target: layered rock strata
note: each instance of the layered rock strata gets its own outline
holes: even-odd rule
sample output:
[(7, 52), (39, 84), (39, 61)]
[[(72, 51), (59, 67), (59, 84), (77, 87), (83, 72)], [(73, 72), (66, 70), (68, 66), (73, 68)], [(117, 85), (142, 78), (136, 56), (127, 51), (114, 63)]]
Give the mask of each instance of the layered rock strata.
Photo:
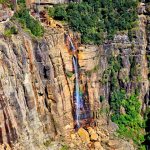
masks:
[[(68, 51), (65, 41), (64, 36), (65, 31), (52, 28), (46, 29), (46, 33), (42, 39), (33, 39), (18, 26), (18, 34), (7, 37), (4, 33), (5, 29), (16, 24), (9, 22), (4, 24), (0, 24), (0, 106), (0, 144), (4, 147), (9, 147), (20, 150), (20, 149), (24, 150), (28, 149), (33, 150), (39, 150), (48, 149), (47, 145), (47, 141), (56, 139), (60, 136), (67, 137), (74, 127), (73, 113), (73, 101), (74, 77), (72, 62), (72, 56)], [(100, 46), (86, 45), (81, 45), (78, 49), (79, 63), (81, 75), (81, 86), (86, 87), (92, 115), (95, 119), (98, 128), (107, 128), (108, 132), (112, 133), (114, 129), (118, 129), (116, 125), (110, 121), (109, 102), (111, 91), (111, 86), (109, 73), (106, 75), (106, 71), (109, 67), (109, 58), (119, 56), (121, 61), (121, 69), (116, 74), (119, 85), (117, 86), (125, 88), (127, 93), (129, 93), (133, 90), (138, 89), (142, 105), (141, 112), (144, 112), (149, 102), (149, 61), (148, 57), (149, 49), (149, 17), (143, 14), (139, 14), (139, 26), (131, 30), (132, 36), (129, 36), (128, 32), (119, 33), (115, 36), (113, 41), (106, 41), (104, 45)], [(99, 142), (100, 135), (93, 135), (92, 138), (88, 141), (96, 139), (94, 143), (92, 143), (92, 147), (106, 148), (104, 144), (101, 146)], [(113, 147), (113, 141), (106, 140), (107, 141), (102, 141), (111, 147)], [(99, 110), (109, 110), (103, 114)], [(134, 73), (132, 72), (133, 68), (133, 61), (135, 62)], [(103, 101), (99, 100), (102, 95)], [(91, 138), (90, 131), (88, 135)], [(75, 139), (76, 139), (76, 136), (71, 136)], [(78, 136), (77, 134), (77, 139), (81, 139)], [(123, 149), (127, 144), (125, 143)], [(83, 146), (88, 147), (88, 145)]]

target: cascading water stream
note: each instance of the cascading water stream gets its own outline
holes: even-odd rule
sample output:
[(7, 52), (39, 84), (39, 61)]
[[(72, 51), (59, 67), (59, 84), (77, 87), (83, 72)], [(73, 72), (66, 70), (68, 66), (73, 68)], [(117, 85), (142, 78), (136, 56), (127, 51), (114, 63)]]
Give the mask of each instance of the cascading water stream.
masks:
[(78, 128), (87, 124), (89, 124), (91, 123), (90, 106), (88, 99), (88, 93), (85, 91), (86, 87), (83, 91), (83, 86), (82, 84), (80, 88), (80, 81), (79, 66), (78, 62), (77, 49), (74, 44), (70, 36), (68, 35), (66, 35), (66, 43), (68, 47), (69, 51), (71, 51), (72, 56), (73, 55), (72, 59), (75, 76), (74, 96), (73, 94), (73, 96), (75, 109), (74, 110), (75, 127), (76, 128)]
[(71, 38), (70, 37), (69, 35), (68, 37), (69, 42), (70, 44), (70, 48), (72, 52), (73, 50), (73, 58), (72, 56), (74, 70), (75, 74), (75, 89), (74, 93), (75, 103), (75, 116), (77, 128), (81, 127), (80, 126), (80, 120), (83, 120), (81, 119), (86, 118), (86, 115), (84, 107), (84, 101), (82, 95), (82, 91), (80, 90), (79, 79), (79, 73), (78, 58), (76, 54), (75, 55), (76, 49), (73, 43)]
[(79, 122), (80, 118), (80, 107), (81, 109), (80, 102), (80, 92), (79, 94), (80, 90), (79, 87), (79, 83), (78, 68), (77, 59), (74, 55), (72, 59), (73, 59), (73, 64), (75, 72), (75, 92), (76, 106), (76, 114), (77, 126), (79, 127), (80, 126)]
[(68, 39), (70, 43), (71, 49), (72, 51), (76, 51), (75, 47), (69, 35), (68, 38)]

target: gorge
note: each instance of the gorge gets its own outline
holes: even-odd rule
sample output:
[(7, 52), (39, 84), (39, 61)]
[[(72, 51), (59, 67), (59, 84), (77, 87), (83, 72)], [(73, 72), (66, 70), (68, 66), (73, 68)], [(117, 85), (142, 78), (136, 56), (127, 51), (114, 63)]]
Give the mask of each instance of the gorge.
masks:
[[(150, 85), (149, 81), (150, 75), (150, 3), (146, 1), (144, 3), (139, 2), (137, 9), (138, 19), (136, 27), (126, 30), (117, 31), (114, 35), (113, 39), (103, 39), (102, 44), (86, 43), (88, 41), (98, 41), (96, 34), (91, 39), (91, 31), (96, 30), (92, 28), (83, 27), (90, 33), (86, 35), (85, 31), (80, 33), (71, 29), (72, 22), (66, 26), (66, 20), (61, 20), (60, 17), (63, 13), (57, 13), (57, 15), (52, 15), (47, 22), (41, 22), (41, 26), (35, 26), (40, 22), (33, 22), (23, 9), (23, 15), (18, 14), (13, 16), (7, 16), (11, 20), (4, 21), (6, 17), (0, 16), (0, 113), (0, 150), (83, 150), (140, 150), (149, 149), (149, 125)], [(7, 5), (2, 3), (3, 11), (7, 13), (12, 10)], [(32, 29), (30, 24), (25, 23), (30, 21), (35, 28)], [(75, 29), (82, 29), (79, 22), (78, 27), (74, 26)], [(48, 1), (55, 6), (57, 1), (52, 2)], [(27, 15), (27, 21), (21, 18)], [(66, 10), (70, 10), (73, 6), (71, 6)], [(30, 15), (34, 14), (31, 9)], [(62, 0), (62, 3), (69, 3)], [(37, 36), (43, 34), (40, 38)], [(41, 8), (43, 12), (43, 4)], [(98, 28), (98, 33), (101, 33)]]

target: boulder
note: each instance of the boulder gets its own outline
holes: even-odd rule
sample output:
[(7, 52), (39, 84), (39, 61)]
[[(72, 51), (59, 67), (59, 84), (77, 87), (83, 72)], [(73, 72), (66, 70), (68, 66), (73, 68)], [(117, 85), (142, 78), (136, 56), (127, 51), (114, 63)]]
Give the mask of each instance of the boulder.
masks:
[(91, 134), (95, 133), (94, 129), (91, 127), (86, 128), (88, 129), (88, 132), (91, 136)]
[(0, 145), (0, 150), (11, 150), (10, 146), (7, 144), (4, 144)]
[(76, 137), (76, 135), (75, 134), (71, 134), (71, 138), (73, 141)]
[(74, 148), (76, 146), (72, 143), (68, 146), (70, 146), (70, 148)]
[(88, 133), (85, 129), (81, 128), (78, 130), (78, 133), (83, 142), (89, 143), (90, 142), (90, 138)]
[(98, 139), (98, 134), (94, 133), (92, 133), (90, 138), (92, 139), (90, 140), (97, 141)]
[(102, 140), (100, 136), (99, 136), (97, 141), (101, 142), (101, 140)]
[(110, 146), (110, 147), (115, 149), (119, 148), (120, 142), (117, 140), (109, 140), (108, 142), (108, 146)]
[(70, 125), (66, 125), (65, 128), (66, 130), (71, 129), (71, 126)]
[(98, 150), (103, 150), (105, 149), (101, 146), (100, 142), (95, 142), (94, 145), (95, 149)]
[(101, 139), (101, 142), (106, 144), (107, 143), (109, 142), (109, 137), (105, 137)]
[(100, 131), (97, 131), (97, 134), (102, 138), (106, 137), (106, 135)]

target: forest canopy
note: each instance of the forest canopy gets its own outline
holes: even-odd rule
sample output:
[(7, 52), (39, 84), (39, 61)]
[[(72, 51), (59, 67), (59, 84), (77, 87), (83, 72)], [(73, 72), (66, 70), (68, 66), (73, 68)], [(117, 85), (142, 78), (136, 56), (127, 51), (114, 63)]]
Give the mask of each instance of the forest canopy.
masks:
[(114, 35), (117, 31), (126, 30), (128, 30), (132, 28), (136, 25), (137, 17), (137, 13), (136, 9), (138, 4), (138, 0), (83, 0), (83, 2), (79, 3), (71, 3), (68, 5), (57, 5), (53, 8), (49, 8), (49, 15), (55, 19), (64, 21), (68, 22), (71, 28), (75, 31), (77, 31), (81, 33), (82, 41), (82, 43), (91, 44), (101, 44), (104, 40), (105, 39), (112, 39)]

